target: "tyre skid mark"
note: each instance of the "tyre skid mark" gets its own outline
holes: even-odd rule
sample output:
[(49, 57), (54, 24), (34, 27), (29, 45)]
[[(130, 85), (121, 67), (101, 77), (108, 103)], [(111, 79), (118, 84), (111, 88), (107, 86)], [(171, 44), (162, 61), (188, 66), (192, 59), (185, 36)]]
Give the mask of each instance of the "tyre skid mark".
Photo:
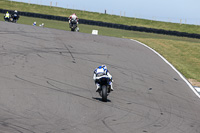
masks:
[(21, 126), (20, 126), (13, 124), (5, 122), (0, 122), (1, 125), (5, 127), (7, 127), (16, 131), (20, 133), (25, 133), (21, 130), (27, 131), (31, 133), (37, 133), (33, 131), (28, 129)]

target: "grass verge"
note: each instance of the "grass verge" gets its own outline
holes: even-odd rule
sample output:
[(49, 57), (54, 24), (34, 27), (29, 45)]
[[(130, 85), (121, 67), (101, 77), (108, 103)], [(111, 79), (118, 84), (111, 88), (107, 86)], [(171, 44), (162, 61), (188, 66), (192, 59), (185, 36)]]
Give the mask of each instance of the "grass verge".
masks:
[[(91, 35), (92, 30), (95, 29), (99, 31), (99, 35), (110, 36), (122, 38), (125, 38), (134, 39), (146, 44), (157, 51), (158, 52), (163, 56), (171, 63), (188, 79), (193, 79), (189, 81), (195, 81), (195, 80), (200, 82), (200, 50), (200, 39), (196, 39), (181, 37), (179, 37), (164, 35), (150, 33), (146, 33), (133, 31), (129, 31), (117, 29), (108, 28), (96, 26), (83, 25), (81, 24), (79, 25), (80, 29), (80, 32), (86, 33), (90, 33)], [(18, 22), (18, 23), (30, 25), (35, 21), (39, 24), (44, 23), (45, 27), (58, 29), (65, 30), (70, 30), (68, 26), (68, 23), (60, 21), (49, 20), (36, 18), (27, 17), (21, 16)], [(0, 14), (0, 20), (3, 21), (3, 14)], [(200, 86), (198, 82), (192, 85), (199, 86)]]

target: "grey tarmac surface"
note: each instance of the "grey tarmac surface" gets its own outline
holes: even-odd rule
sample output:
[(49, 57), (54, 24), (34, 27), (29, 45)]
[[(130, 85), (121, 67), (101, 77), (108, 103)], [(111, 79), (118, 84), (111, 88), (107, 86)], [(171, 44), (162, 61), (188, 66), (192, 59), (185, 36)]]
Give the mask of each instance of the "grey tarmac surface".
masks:
[[(200, 133), (200, 100), (176, 72), (157, 55), (145, 47), (131, 40), (111, 37), (99, 36), (81, 33), (74, 33), (66, 31), (2, 22), (0, 22), (0, 122), (0, 133)], [(115, 91), (110, 94), (107, 103), (101, 101), (99, 95), (95, 91), (95, 86), (92, 78), (94, 69), (100, 64), (106, 64), (111, 74), (113, 75)]]

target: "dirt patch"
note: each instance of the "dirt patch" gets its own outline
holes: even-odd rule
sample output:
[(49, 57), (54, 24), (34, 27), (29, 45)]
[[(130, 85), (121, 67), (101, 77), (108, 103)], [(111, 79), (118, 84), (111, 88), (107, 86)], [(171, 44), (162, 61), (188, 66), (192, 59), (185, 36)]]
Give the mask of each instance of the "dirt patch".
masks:
[(196, 81), (198, 80), (192, 79), (188, 79), (189, 82), (194, 86), (200, 87), (200, 82)]

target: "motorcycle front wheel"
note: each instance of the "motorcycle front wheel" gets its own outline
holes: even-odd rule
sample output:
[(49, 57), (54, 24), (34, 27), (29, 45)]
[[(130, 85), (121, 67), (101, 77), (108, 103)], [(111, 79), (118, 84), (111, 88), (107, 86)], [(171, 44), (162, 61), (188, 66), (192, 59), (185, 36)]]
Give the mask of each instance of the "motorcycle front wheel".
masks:
[(75, 28), (71, 28), (71, 31), (75, 31)]

